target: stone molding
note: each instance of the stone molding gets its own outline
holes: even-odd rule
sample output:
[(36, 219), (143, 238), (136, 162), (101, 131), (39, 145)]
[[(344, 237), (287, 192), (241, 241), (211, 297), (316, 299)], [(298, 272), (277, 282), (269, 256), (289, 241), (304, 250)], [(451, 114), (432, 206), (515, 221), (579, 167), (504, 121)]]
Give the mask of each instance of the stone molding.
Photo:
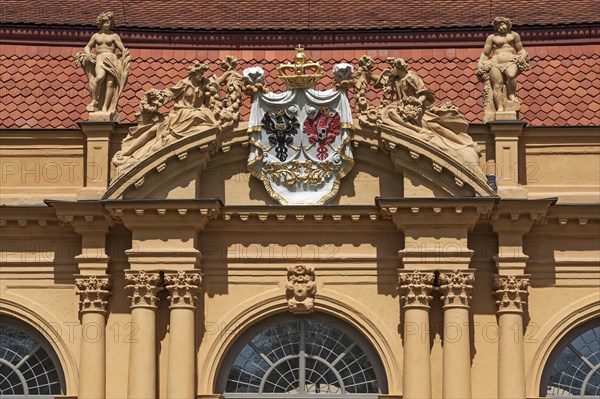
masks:
[(398, 280), (402, 304), (404, 308), (429, 308), (430, 301), (434, 298), (430, 295), (434, 288), (433, 285), (435, 277), (434, 272), (406, 271), (399, 271), (398, 276)]
[[(255, 38), (249, 37), (248, 31), (228, 32), (213, 30), (205, 31), (180, 33), (172, 30), (160, 30), (148, 28), (137, 28), (130, 30), (122, 26), (118, 29), (120, 36), (133, 48), (164, 48), (167, 42), (174, 48), (184, 48), (195, 47), (221, 49), (225, 46), (239, 46), (243, 48), (253, 48), (258, 44), (267, 49), (271, 48), (275, 49), (297, 45), (299, 32), (263, 31)], [(354, 44), (362, 48), (368, 48), (375, 42), (383, 48), (412, 48), (416, 42), (420, 47), (429, 48), (437, 46), (441, 43), (449, 47), (468, 44), (480, 44), (487, 36), (489, 29), (486, 27), (470, 28), (467, 35), (463, 29), (442, 29), (438, 28), (400, 31), (396, 30), (385, 30), (385, 40), (383, 44), (381, 40), (382, 30), (360, 31), (321, 31), (316, 35), (304, 35), (301, 41), (312, 49), (328, 48), (334, 43)], [(0, 29), (0, 34), (11, 44), (23, 44), (46, 45), (50, 42), (54, 45), (72, 46), (80, 43), (96, 31), (90, 28), (78, 29), (66, 29), (62, 27), (36, 26), (19, 24), (19, 26), (5, 26)], [(519, 27), (520, 36), (530, 45), (539, 45), (551, 40), (558, 45), (565, 44), (576, 45), (589, 43), (592, 37), (598, 34), (599, 28), (592, 23), (583, 26), (570, 24), (557, 27), (547, 26)]]
[(131, 282), (125, 288), (132, 291), (131, 296), (127, 297), (131, 299), (131, 308), (142, 307), (156, 309), (158, 300), (157, 294), (164, 289), (161, 285), (161, 277), (159, 272), (147, 271), (125, 271), (125, 277), (126, 281)]
[(164, 277), (166, 288), (169, 293), (170, 308), (195, 308), (199, 293), (201, 289), (200, 285), (202, 282), (202, 273), (198, 270), (185, 271), (181, 270), (176, 272), (167, 272)]
[(80, 312), (83, 313), (92, 312), (105, 313), (108, 305), (107, 299), (110, 294), (111, 283), (110, 282), (110, 276), (106, 275), (102, 275), (98, 276), (94, 275), (88, 276), (80, 275), (75, 278), (75, 283), (78, 289), (77, 293), (80, 298)]
[(314, 303), (316, 292), (316, 288), (314, 268), (309, 266), (299, 265), (288, 267), (286, 290), (286, 295), (289, 311), (296, 314), (312, 313), (314, 310)]
[(440, 272), (439, 279), (440, 284), (439, 289), (442, 294), (443, 308), (469, 308), (475, 277), (473, 271), (465, 271), (455, 270), (451, 272)]
[(498, 307), (497, 313), (522, 313), (526, 302), (527, 294), (528, 296), (529, 279), (523, 276), (507, 275), (508, 276), (494, 275), (494, 293), (497, 299), (495, 303)]

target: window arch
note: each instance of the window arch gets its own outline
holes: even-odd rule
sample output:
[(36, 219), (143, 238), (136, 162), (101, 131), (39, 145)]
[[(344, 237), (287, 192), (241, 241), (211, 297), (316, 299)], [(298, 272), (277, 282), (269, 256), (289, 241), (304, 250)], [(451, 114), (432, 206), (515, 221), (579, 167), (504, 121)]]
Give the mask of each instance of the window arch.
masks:
[(581, 397), (596, 398), (600, 397), (600, 320), (596, 319), (576, 329), (563, 338), (552, 352), (544, 369), (540, 391), (540, 397), (562, 398)]
[(220, 369), (217, 390), (227, 398), (263, 396), (268, 397), (287, 397), (291, 393), (302, 395), (327, 394), (327, 396), (356, 397), (376, 396), (387, 391), (387, 384), (383, 367), (379, 358), (366, 340), (352, 328), (339, 320), (322, 314), (296, 316), (283, 314), (265, 320), (245, 332), (231, 348)]
[(64, 376), (56, 355), (48, 342), (42, 337), (40, 333), (28, 325), (8, 317), (0, 316), (0, 397), (5, 398), (17, 397), (22, 398), (52, 398), (56, 395), (64, 394)]

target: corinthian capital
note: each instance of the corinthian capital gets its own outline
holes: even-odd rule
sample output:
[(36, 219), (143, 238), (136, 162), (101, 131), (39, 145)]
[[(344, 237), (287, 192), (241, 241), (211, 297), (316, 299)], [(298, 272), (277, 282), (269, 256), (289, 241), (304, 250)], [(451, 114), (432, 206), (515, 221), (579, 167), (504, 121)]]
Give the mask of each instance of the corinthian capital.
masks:
[(439, 278), (440, 284), (439, 288), (442, 294), (442, 299), (444, 303), (444, 307), (468, 307), (471, 297), (471, 293), (473, 289), (474, 273), (469, 271), (462, 271), (456, 270), (452, 272), (441, 272)]
[(498, 307), (498, 313), (509, 312), (522, 312), (523, 308), (526, 303), (526, 298), (528, 294), (527, 290), (529, 285), (529, 279), (525, 278), (520, 278), (514, 275), (502, 276), (496, 275), (494, 278), (494, 288), (497, 299), (495, 303)]
[(402, 303), (404, 307), (428, 307), (432, 297), (430, 294), (433, 289), (434, 276), (434, 272), (425, 272), (413, 271), (415, 272), (400, 271), (398, 278)]
[(126, 271), (125, 277), (126, 281), (131, 283), (124, 288), (131, 290), (131, 296), (127, 297), (132, 300), (131, 307), (141, 307), (156, 308), (157, 302), (157, 295), (163, 288), (159, 286), (160, 280), (160, 274), (156, 272), (136, 271)]
[(195, 307), (198, 294), (201, 291), (199, 286), (202, 281), (202, 274), (198, 271), (178, 271), (178, 272), (165, 273), (165, 278), (166, 288), (169, 293), (170, 307)]
[(80, 298), (80, 312), (84, 313), (87, 312), (105, 312), (108, 304), (107, 299), (110, 294), (110, 283), (109, 276), (105, 275), (99, 276), (94, 275), (88, 276), (81, 275), (75, 279), (75, 283), (78, 289), (77, 293)]

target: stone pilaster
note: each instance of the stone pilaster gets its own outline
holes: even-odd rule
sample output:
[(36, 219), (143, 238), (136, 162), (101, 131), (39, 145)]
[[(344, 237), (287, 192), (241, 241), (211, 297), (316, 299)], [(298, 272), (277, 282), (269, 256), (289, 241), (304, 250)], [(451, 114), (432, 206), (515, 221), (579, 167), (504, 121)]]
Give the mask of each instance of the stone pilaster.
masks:
[(429, 311), (432, 298), (431, 293), (433, 289), (434, 273), (414, 271), (407, 271), (401, 270), (398, 277), (401, 302), (404, 313), (404, 326), (403, 330), (404, 348), (403, 379), (404, 383), (403, 390), (403, 398), (407, 399), (426, 398), (431, 398), (431, 376), (429, 330)]
[(129, 284), (125, 288), (131, 291), (131, 323), (137, 327), (138, 333), (135, 340), (130, 342), (128, 384), (128, 398), (147, 399), (156, 397), (156, 369), (157, 365), (156, 352), (156, 313), (158, 294), (161, 290), (161, 275), (157, 272), (143, 271), (126, 271), (125, 278)]
[(524, 342), (523, 319), (524, 307), (528, 293), (529, 280), (523, 276), (507, 275), (509, 276), (495, 276), (494, 282), (499, 329), (498, 354), (498, 399), (524, 399), (526, 394), (525, 368), (524, 361)]
[(164, 278), (169, 295), (170, 307), (170, 328), (167, 382), (167, 399), (191, 398), (195, 397), (196, 356), (195, 341), (195, 318), (196, 304), (202, 280), (202, 275), (199, 270), (182, 270), (175, 272), (166, 272)]
[(82, 328), (79, 373), (79, 386), (78, 399), (95, 399), (104, 398), (106, 393), (106, 366), (105, 319), (108, 303), (107, 299), (110, 294), (110, 281), (108, 275), (80, 275), (76, 277), (75, 282), (80, 300), (80, 309)]
[(471, 375), (470, 328), (469, 315), (471, 295), (473, 289), (474, 271), (465, 271), (455, 270), (451, 272), (442, 272), (439, 277), (440, 285), (439, 289), (442, 295), (444, 314), (443, 370), (442, 391), (442, 398), (465, 399), (471, 398)]

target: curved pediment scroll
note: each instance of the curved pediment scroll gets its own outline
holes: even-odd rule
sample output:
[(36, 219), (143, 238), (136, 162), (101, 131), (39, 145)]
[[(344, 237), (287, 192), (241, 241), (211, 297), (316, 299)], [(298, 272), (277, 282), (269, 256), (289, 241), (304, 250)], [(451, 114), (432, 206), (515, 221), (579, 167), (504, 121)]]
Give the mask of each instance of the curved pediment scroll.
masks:
[[(190, 76), (170, 89), (148, 91), (142, 100), (138, 125), (132, 128), (113, 159), (117, 171), (104, 197), (114, 199), (128, 197), (145, 198), (149, 195), (161, 197), (168, 191), (170, 182), (197, 178), (212, 156), (220, 152), (218, 163), (238, 162), (245, 155), (249, 160), (248, 169), (240, 172), (257, 177), (257, 170), (264, 174), (278, 165), (274, 160), (294, 166), (292, 157), (294, 151), (312, 156), (328, 165), (329, 157), (334, 156), (344, 148), (346, 158), (341, 157), (349, 166), (332, 179), (313, 182), (317, 188), (329, 181), (339, 182), (353, 165), (352, 148), (365, 147), (370, 149), (368, 157), (379, 158), (386, 157), (392, 175), (417, 177), (438, 196), (449, 197), (496, 196), (480, 167), (480, 149), (467, 133), (468, 123), (452, 103), (436, 105), (434, 93), (426, 88), (420, 77), (401, 59), (387, 59), (389, 67), (378, 75), (373, 72), (374, 61), (365, 55), (360, 61), (357, 72), (354, 76), (350, 64), (339, 64), (334, 68), (335, 86), (332, 90), (317, 93), (321, 96), (316, 100), (309, 96), (318, 92), (306, 87), (321, 76), (298, 69), (298, 74), (285, 77), (294, 88), (284, 94), (269, 94), (265, 88), (263, 71), (258, 67), (245, 69), (243, 78), (235, 69), (238, 60), (228, 56), (222, 65), (223, 72), (220, 76), (204, 77), (206, 65), (197, 63), (190, 68)], [(253, 117), (249, 122), (238, 123), (242, 91), (252, 96)], [(354, 89), (354, 120), (346, 91)], [(165, 115), (158, 113), (160, 107), (171, 102), (174, 107)], [(379, 99), (375, 104), (368, 101), (372, 90), (380, 91)], [(302, 52), (298, 49), (297, 64), (305, 66)], [(336, 185), (323, 203), (338, 194)], [(308, 100), (291, 102), (301, 94), (307, 96)], [(320, 118), (310, 116), (314, 110), (325, 115)], [(203, 189), (199, 180), (197, 188), (204, 193), (213, 191)], [(361, 152), (361, 162), (372, 162)], [(226, 87), (224, 98), (220, 97), (222, 85)], [(342, 134), (336, 135), (336, 122)], [(311, 104), (324, 101), (319, 108)], [(328, 122), (322, 126), (311, 121)], [(290, 125), (293, 129), (293, 135), (287, 133)], [(259, 186), (249, 180), (254, 190)], [(194, 195), (191, 190), (184, 195)]]

